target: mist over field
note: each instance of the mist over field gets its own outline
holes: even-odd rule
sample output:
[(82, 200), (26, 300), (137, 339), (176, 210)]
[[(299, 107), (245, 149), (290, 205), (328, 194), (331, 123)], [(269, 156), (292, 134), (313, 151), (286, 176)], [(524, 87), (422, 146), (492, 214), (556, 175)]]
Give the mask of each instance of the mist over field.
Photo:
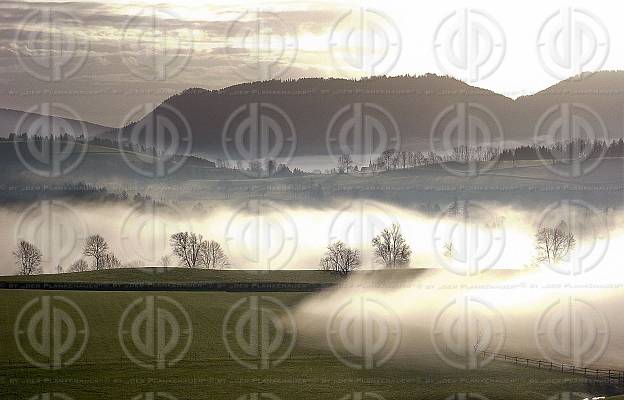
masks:
[[(618, 368), (624, 355), (624, 348), (615, 333), (624, 328), (620, 313), (624, 304), (622, 282), (613, 279), (620, 266), (616, 258), (608, 260), (588, 276), (565, 276), (549, 271), (493, 272), (478, 276), (460, 277), (446, 271), (428, 271), (413, 280), (400, 282), (368, 276), (354, 276), (337, 289), (310, 297), (297, 307), (294, 313), (299, 331), (308, 346), (331, 350), (338, 354), (347, 355), (356, 362), (377, 366), (384, 356), (392, 355), (405, 363), (416, 362), (425, 364), (441, 359), (450, 366), (461, 369), (477, 369), (492, 361), (487, 357), (481, 357), (476, 351), (487, 351), (585, 367)], [(344, 338), (350, 338), (350, 345), (342, 346)]]
[[(582, 201), (559, 201), (529, 209), (499, 205), (493, 202), (460, 201), (452, 203), (440, 212), (427, 214), (411, 208), (372, 200), (352, 200), (334, 201), (324, 206), (305, 206), (265, 200), (219, 203), (199, 209), (184, 206), (154, 205), (150, 202), (129, 206), (44, 201), (21, 207), (5, 207), (0, 210), (0, 218), (13, 228), (0, 233), (0, 249), (10, 255), (19, 239), (32, 241), (42, 249), (44, 273), (55, 272), (59, 263), (65, 270), (80, 257), (85, 237), (98, 232), (109, 243), (111, 251), (127, 266), (177, 265), (168, 242), (173, 233), (184, 231), (194, 232), (221, 243), (234, 269), (317, 269), (327, 244), (339, 240), (360, 251), (363, 269), (379, 268), (372, 253), (371, 239), (384, 229), (398, 222), (412, 251), (410, 268), (443, 268), (460, 276), (490, 269), (520, 269), (537, 266), (534, 235), (540, 227), (552, 227), (562, 223), (576, 236), (577, 244), (573, 252), (552, 269), (576, 274), (601, 269), (605, 263), (617, 262), (615, 243), (622, 239), (622, 213), (610, 210), (600, 210)], [(5, 256), (0, 265), (0, 273), (14, 274), (14, 259)], [(454, 247), (451, 255), (444, 248), (450, 243)]]

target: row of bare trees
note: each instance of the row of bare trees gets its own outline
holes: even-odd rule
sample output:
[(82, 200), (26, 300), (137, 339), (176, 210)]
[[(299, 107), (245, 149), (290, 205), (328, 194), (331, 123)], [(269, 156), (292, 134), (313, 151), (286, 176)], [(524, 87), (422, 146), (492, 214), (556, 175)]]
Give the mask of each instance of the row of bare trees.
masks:
[(222, 269), (228, 267), (230, 263), (228, 258), (219, 243), (213, 240), (205, 240), (202, 235), (188, 232), (179, 232), (171, 236), (170, 243), (173, 250), (173, 254), (177, 257), (180, 264), (186, 267), (191, 268)]
[[(223, 269), (231, 264), (219, 242), (204, 239), (202, 235), (188, 232), (177, 232), (170, 237), (170, 245), (180, 265), (190, 268)], [(378, 263), (389, 269), (403, 268), (408, 266), (412, 252), (403, 235), (398, 224), (394, 224), (374, 237), (372, 241), (373, 252)], [(574, 249), (576, 242), (574, 234), (568, 230), (564, 222), (560, 222), (556, 227), (541, 227), (535, 235), (535, 245), (537, 253), (537, 261), (553, 264), (559, 263)], [(84, 257), (74, 262), (70, 268), (69, 272), (122, 268), (122, 263), (109, 249), (109, 245), (102, 236), (95, 234), (87, 238), (82, 253)], [(359, 250), (351, 248), (341, 241), (330, 243), (320, 261), (321, 269), (346, 275), (361, 266), (361, 255)], [(21, 275), (33, 275), (41, 273), (42, 253), (36, 246), (22, 239), (13, 253), (16, 259), (17, 273)], [(453, 243), (445, 243), (444, 248), (445, 256), (452, 257), (454, 252)]]
[[(556, 227), (541, 227), (535, 235), (536, 258), (538, 262), (546, 262), (550, 264), (558, 264), (575, 248), (576, 242), (574, 234), (568, 230), (564, 222), (560, 222)], [(411, 250), (401, 232), (399, 224), (393, 224), (390, 228), (386, 228), (372, 240), (373, 251), (378, 263), (389, 269), (403, 268), (408, 266), (411, 254)], [(342, 275), (346, 275), (361, 266), (361, 255), (359, 250), (350, 248), (343, 241), (337, 241), (330, 244), (320, 262), (321, 269), (334, 272)], [(450, 241), (444, 244), (444, 255), (449, 258), (454, 256), (455, 249)]]
[[(180, 265), (193, 268), (221, 269), (229, 266), (229, 260), (219, 243), (212, 240), (205, 240), (201, 235), (185, 232), (180, 232), (171, 236), (170, 243), (174, 254), (178, 259)], [(122, 268), (124, 264), (110, 251), (110, 246), (104, 238), (98, 234), (87, 236), (82, 252), (82, 257), (70, 265), (69, 272), (82, 272), (86, 271)], [(37, 246), (22, 239), (13, 253), (16, 259), (17, 271), (18, 275), (34, 275), (42, 273), (43, 254)], [(57, 272), (62, 272), (60, 266)], [(163, 260), (169, 258), (165, 256)]]
[[(379, 234), (373, 238), (372, 243), (373, 251), (377, 262), (385, 267), (389, 269), (404, 268), (409, 265), (411, 250), (404, 237), (401, 232), (399, 224), (393, 224), (390, 228), (386, 228)], [(337, 241), (330, 244), (320, 262), (321, 269), (334, 272), (342, 275), (346, 275), (358, 268), (361, 264), (361, 255), (359, 250), (350, 248), (343, 241)]]

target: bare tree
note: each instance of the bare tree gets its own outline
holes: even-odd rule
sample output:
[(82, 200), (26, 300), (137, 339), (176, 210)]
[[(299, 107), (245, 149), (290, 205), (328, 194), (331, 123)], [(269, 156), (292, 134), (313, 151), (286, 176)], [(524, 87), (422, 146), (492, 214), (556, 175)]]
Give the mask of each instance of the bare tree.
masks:
[(197, 268), (200, 262), (200, 255), (207, 245), (207, 242), (203, 240), (202, 235), (185, 232), (178, 232), (180, 233), (173, 234), (170, 239), (170, 243), (173, 249), (173, 253), (178, 259), (180, 263), (189, 268)]
[(561, 261), (576, 245), (576, 240), (574, 234), (568, 231), (566, 224), (562, 220), (555, 228), (545, 227), (538, 230), (535, 237), (537, 256), (538, 261), (545, 261), (549, 263), (555, 264)]
[(121, 268), (122, 264), (120, 260), (112, 253), (105, 253), (102, 258), (102, 265), (101, 269), (114, 269)]
[(377, 162), (380, 168), (384, 168), (384, 166), (386, 170), (392, 169), (395, 158), (395, 150), (393, 149), (386, 149), (388, 150), (384, 150), (378, 159)]
[(221, 269), (227, 267), (229, 264), (229, 260), (219, 243), (215, 241), (211, 240), (212, 241), (207, 241), (205, 245), (201, 246), (199, 263), (203, 268), (212, 269)]
[(167, 267), (171, 265), (171, 260), (169, 255), (167, 254), (166, 254), (162, 256), (159, 261), (160, 265), (164, 267)]
[(320, 266), (322, 270), (332, 271), (345, 276), (360, 266), (360, 255), (358, 250), (351, 249), (341, 241), (337, 241), (328, 245), (326, 253), (320, 261)]
[(41, 269), (42, 253), (36, 246), (22, 239), (18, 244), (17, 249), (12, 253), (16, 257), (17, 273), (20, 275), (33, 275), (41, 273)]
[(70, 266), (70, 272), (82, 272), (90, 270), (90, 268), (87, 262), (83, 259), (80, 259), (76, 261)]
[(107, 243), (101, 235), (96, 234), (87, 237), (85, 245), (83, 251), (84, 256), (93, 258), (93, 265), (95, 270), (99, 270), (104, 268), (103, 263), (105, 254), (106, 254), (109, 247)]
[(388, 268), (401, 268), (407, 266), (410, 260), (411, 251), (402, 234), (400, 231), (400, 226), (397, 224), (393, 224), (390, 228), (386, 228), (371, 241), (374, 249), (374, 253), (378, 260), (378, 262), (383, 264)]
[(349, 154), (341, 154), (338, 159), (338, 167), (339, 171), (343, 171), (347, 173), (351, 172), (350, 171), (353, 167), (353, 160), (351, 155)]

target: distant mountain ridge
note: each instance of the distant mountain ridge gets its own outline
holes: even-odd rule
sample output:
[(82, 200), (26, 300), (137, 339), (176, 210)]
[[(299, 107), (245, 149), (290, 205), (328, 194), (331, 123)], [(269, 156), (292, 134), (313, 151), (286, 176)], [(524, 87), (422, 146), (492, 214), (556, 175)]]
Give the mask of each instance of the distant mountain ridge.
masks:
[[(597, 139), (617, 139), (622, 137), (622, 112), (624, 108), (624, 71), (598, 73), (564, 81), (531, 96), (524, 96), (514, 100), (489, 90), (471, 86), (457, 79), (429, 74), (420, 76), (376, 77), (359, 80), (328, 78), (306, 78), (284, 81), (275, 80), (240, 84), (217, 90), (191, 88), (167, 99), (148, 116), (171, 116), (174, 109), (185, 119), (192, 132), (193, 152), (215, 157), (235, 159), (254, 144), (246, 141), (244, 134), (250, 127), (250, 115), (266, 115), (269, 119), (278, 120), (285, 114), (295, 130), (296, 143), (294, 150), (287, 147), (278, 154), (271, 154), (273, 158), (297, 155), (324, 155), (340, 142), (358, 140), (349, 137), (348, 126), (355, 119), (371, 114), (373, 118), (381, 121), (379, 127), (390, 137), (398, 130), (398, 141), (401, 149), (428, 151), (442, 142), (445, 124), (453, 123), (459, 111), (458, 105), (476, 106), (476, 114), (486, 121), (484, 125), (497, 137), (488, 138), (493, 144), (533, 142), (539, 120), (546, 124), (552, 124), (547, 114), (560, 111), (552, 108), (564, 103), (583, 105), (590, 111), (581, 110), (587, 119), (593, 119), (595, 114), (602, 122), (590, 121)], [(374, 138), (370, 147), (377, 148), (380, 143)], [(125, 135), (131, 132), (133, 125), (125, 128)], [(280, 127), (288, 132), (288, 123)], [(262, 109), (267, 104), (275, 109)], [(275, 143), (265, 143), (269, 148)]]
[[(397, 146), (404, 150), (444, 151), (444, 134), (449, 134), (448, 124), (457, 123), (462, 112), (470, 114), (470, 108), (475, 104), (476, 115), (483, 120), (493, 137), (482, 138), (483, 143), (512, 144), (533, 142), (540, 120), (546, 132), (556, 122), (559, 104), (586, 107), (580, 113), (587, 119), (596, 139), (620, 139), (624, 130), (624, 71), (603, 71), (567, 79), (532, 95), (519, 97), (515, 100), (489, 90), (475, 87), (454, 78), (429, 74), (418, 76), (375, 77), (358, 80), (331, 78), (305, 78), (284, 81), (274, 80), (239, 84), (216, 90), (189, 88), (165, 100), (146, 116), (122, 129), (127, 140), (135, 140), (134, 127), (149, 118), (161, 116), (174, 121), (174, 126), (184, 135), (188, 129), (192, 153), (214, 158), (233, 159), (251, 159), (254, 151), (275, 158), (306, 155), (322, 155), (340, 153), (345, 147), (353, 153), (367, 153), (379, 148)], [(278, 153), (268, 151), (275, 148), (275, 137), (264, 143), (252, 143), (245, 134), (250, 129), (273, 129), (259, 120), (249, 124), (251, 115), (264, 116), (276, 122), (284, 135), (282, 147)], [(15, 131), (26, 112), (0, 109), (0, 127), (3, 137)], [(120, 129), (84, 122), (89, 136), (117, 137)], [(63, 118), (74, 133), (82, 131), (81, 121)], [(363, 135), (372, 135), (371, 143), (366, 144), (366, 138), (353, 137), (352, 131), (357, 127), (365, 130)], [(54, 135), (60, 134), (63, 124), (58, 124)], [(380, 129), (386, 136), (386, 145), (379, 136)]]
[[(106, 126), (64, 117), (46, 115), (30, 112), (8, 109), (0, 109), (0, 137), (6, 137), (12, 133), (19, 134), (26, 133), (34, 127), (32, 121), (40, 119), (42, 117), (50, 117), (51, 121), (49, 125), (52, 129), (53, 135), (59, 136), (66, 132), (72, 136), (79, 136), (84, 135), (88, 137), (93, 137), (98, 136), (112, 129)], [(46, 130), (42, 135), (47, 136), (50, 132)]]

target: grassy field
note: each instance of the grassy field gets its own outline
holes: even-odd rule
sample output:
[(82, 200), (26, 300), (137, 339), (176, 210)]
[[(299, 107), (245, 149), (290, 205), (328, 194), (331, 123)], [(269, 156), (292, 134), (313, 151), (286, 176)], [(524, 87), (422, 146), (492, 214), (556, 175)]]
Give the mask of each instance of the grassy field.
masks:
[[(268, 296), (290, 309), (311, 294), (305, 293), (147, 292), (104, 292), (0, 290), (0, 329), (4, 339), (0, 347), (0, 399), (28, 399), (40, 393), (63, 393), (74, 399), (131, 399), (143, 393), (165, 392), (177, 399), (384, 399), (415, 399), (480, 398), (460, 395), (469, 393), (481, 395), (488, 399), (567, 399), (565, 393), (617, 394), (617, 388), (587, 382), (578, 376), (496, 362), (474, 371), (464, 371), (447, 366), (434, 354), (423, 354), (416, 359), (403, 359), (398, 355), (381, 367), (370, 370), (357, 370), (344, 365), (329, 351), (319, 350), (305, 337), (295, 336), (293, 351), (278, 365), (272, 365), (267, 369), (251, 369), (236, 361), (226, 346), (224, 339), (237, 328), (229, 315), (234, 305), (251, 297)], [(29, 315), (37, 321), (38, 314), (20, 314), (33, 300), (38, 301), (41, 297), (60, 296), (74, 304), (82, 311), (89, 332), (86, 346), (74, 364), (53, 370), (34, 367), (25, 357), (40, 354), (17, 346), (21, 333), (16, 334), (15, 327)], [(135, 301), (153, 296), (161, 307), (176, 303), (186, 311), (192, 335), (190, 341), (186, 329), (181, 330), (179, 344), (170, 354), (175, 354), (188, 342), (190, 346), (180, 361), (161, 369), (147, 369), (136, 364), (127, 354), (131, 354), (147, 365), (154, 365), (153, 359), (137, 357), (136, 349), (125, 352), (120, 342), (129, 343), (125, 315)], [(326, 280), (328, 275), (319, 272), (299, 273), (284, 271), (282, 278), (297, 282), (306, 279)], [(238, 280), (248, 277), (248, 273), (234, 271), (222, 272), (201, 271), (205, 278)], [(111, 281), (141, 279), (142, 271), (108, 271)], [(102, 279), (102, 273), (65, 275), (66, 280)], [(258, 358), (241, 356), (241, 361), (258, 366)], [(45, 337), (42, 325), (34, 329), (36, 337)], [(77, 323), (80, 328), (80, 317), (64, 308)], [(153, 276), (174, 278), (176, 271)], [(285, 342), (289, 344), (292, 334), (287, 330)], [(146, 395), (138, 398), (167, 398), (158, 394), (153, 397)], [(281, 309), (277, 306), (270, 306), (278, 315)], [(167, 327), (165, 336), (174, 335)], [(76, 337), (83, 338), (79, 328)], [(55, 297), (53, 303), (62, 306)], [(168, 310), (176, 314), (175, 307)]]

